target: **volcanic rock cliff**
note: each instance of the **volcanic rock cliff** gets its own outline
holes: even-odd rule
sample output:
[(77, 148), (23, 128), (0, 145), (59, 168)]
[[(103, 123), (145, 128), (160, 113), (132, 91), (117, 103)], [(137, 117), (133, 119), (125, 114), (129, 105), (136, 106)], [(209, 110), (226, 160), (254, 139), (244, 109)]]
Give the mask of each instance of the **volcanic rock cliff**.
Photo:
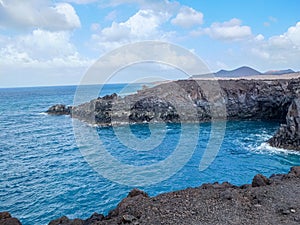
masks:
[(127, 123), (170, 122), (198, 122), (214, 120), (273, 120), (284, 122), (289, 108), (290, 107), (289, 113), (287, 117), (287, 124), (282, 126), (279, 131), (269, 143), (273, 146), (294, 149), (299, 149), (299, 101), (293, 101), (300, 96), (300, 78), (295, 79), (267, 80), (246, 80), (242, 79), (236, 80), (181, 80), (161, 84), (151, 88), (141, 90), (137, 93), (123, 97), (114, 94), (94, 99), (89, 102), (76, 106), (54, 105), (47, 110), (48, 114), (68, 115), (91, 124), (102, 126)]
[[(62, 105), (56, 105), (49, 108), (48, 113), (53, 114), (69, 114), (73, 117), (87, 122), (102, 125), (112, 125), (112, 123), (131, 123), (154, 122), (158, 121), (169, 122), (202, 121), (209, 121), (212, 117), (212, 109), (218, 112), (214, 114), (214, 119), (224, 119), (223, 114), (217, 110), (223, 107), (226, 109), (225, 119), (234, 120), (242, 120), (246, 119), (257, 120), (278, 120), (283, 121), (287, 113), (288, 107), (294, 98), (299, 95), (300, 89), (300, 78), (296, 79), (284, 80), (218, 80), (217, 85), (215, 81), (208, 81), (182, 80), (161, 84), (152, 88), (142, 90), (135, 94), (124, 97), (123, 98), (114, 94), (98, 98), (77, 106), (69, 107)], [(204, 89), (219, 89), (211, 92)], [(213, 96), (210, 94), (218, 94), (219, 96)]]

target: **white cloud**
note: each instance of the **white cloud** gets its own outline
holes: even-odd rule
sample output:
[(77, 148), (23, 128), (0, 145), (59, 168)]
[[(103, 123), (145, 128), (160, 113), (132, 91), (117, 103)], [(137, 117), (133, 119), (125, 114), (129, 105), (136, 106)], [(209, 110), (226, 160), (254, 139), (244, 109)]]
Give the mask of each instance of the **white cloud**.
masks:
[(203, 14), (200, 12), (198, 12), (192, 8), (184, 6), (180, 9), (180, 11), (179, 12), (174, 19), (171, 20), (171, 23), (175, 25), (180, 26), (184, 28), (189, 28), (196, 25), (201, 25), (203, 22)]
[(74, 9), (70, 4), (66, 3), (58, 3), (54, 5), (48, 0), (28, 0), (24, 1), (14, 0), (0, 0), (0, 26), (6, 28), (10, 28), (12, 27), (21, 29), (32, 28), (39, 28), (53, 30), (71, 30), (80, 27), (81, 25), (79, 18)]
[(32, 31), (32, 33), (25, 35), (21, 35), (14, 37), (4, 37), (0, 36), (0, 86), (21, 86), (44, 85), (73, 84), (78, 83), (85, 71), (94, 61), (81, 56), (74, 45), (70, 42), (70, 32), (62, 31), (51, 32), (45, 30), (37, 29)]
[(241, 40), (250, 37), (252, 33), (250, 27), (248, 26), (242, 26), (242, 24), (241, 20), (235, 18), (231, 19), (231, 20), (220, 23), (217, 22), (212, 24), (209, 28), (204, 28), (204, 33), (209, 35), (210, 37), (214, 39), (225, 40), (232, 40), (230, 41)]
[(102, 49), (107, 50), (120, 46), (120, 45), (136, 41), (155, 39), (163, 40), (167, 34), (167, 33), (160, 30), (160, 26), (164, 23), (168, 21), (171, 16), (168, 12), (164, 11), (155, 11), (151, 9), (140, 9), (137, 13), (130, 17), (127, 21), (119, 23), (113, 22), (111, 26), (106, 28), (102, 29), (100, 33), (92, 35), (92, 40)]
[(14, 38), (7, 38), (0, 46), (0, 56), (1, 60), (0, 63), (1, 67), (9, 66), (20, 67), (33, 67), (37, 68), (44, 67), (80, 67), (89, 65), (91, 63), (89, 61), (81, 57), (80, 56), (75, 47), (75, 46), (70, 43), (70, 33), (63, 31), (53, 32), (37, 29), (32, 32), (31, 34), (18, 36)]
[(263, 70), (290, 68), (297, 70), (299, 69), (300, 47), (300, 21), (295, 26), (289, 27), (285, 33), (267, 38), (260, 34), (245, 42), (245, 45), (243, 51), (243, 60), (247, 60), (257, 65)]
[(258, 34), (260, 35), (257, 35), (254, 39), (258, 41), (260, 41), (264, 40), (264, 36), (262, 34)]

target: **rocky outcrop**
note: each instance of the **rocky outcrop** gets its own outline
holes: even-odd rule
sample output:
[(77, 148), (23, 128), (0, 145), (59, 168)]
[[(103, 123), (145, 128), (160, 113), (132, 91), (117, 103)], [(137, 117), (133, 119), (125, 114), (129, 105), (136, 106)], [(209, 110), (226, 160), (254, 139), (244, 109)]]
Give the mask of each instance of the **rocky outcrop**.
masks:
[(21, 223), (17, 218), (13, 218), (9, 212), (0, 212), (0, 225), (21, 225)]
[[(66, 114), (83, 121), (94, 124), (101, 125), (107, 125), (127, 123), (166, 122), (186, 122), (209, 121), (212, 117), (212, 109), (214, 109), (214, 119), (245, 120), (278, 120), (283, 121), (287, 112), (287, 108), (295, 97), (299, 95), (300, 85), (300, 79), (292, 79), (288, 80), (218, 80), (219, 96), (207, 96), (207, 90), (216, 88), (216, 81), (204, 80), (182, 80), (161, 84), (152, 88), (144, 89), (135, 94), (124, 97), (117, 96), (116, 94), (105, 96), (77, 106), (69, 107), (62, 105), (56, 105), (49, 108), (48, 113), (57, 115)], [(226, 109), (226, 113), (215, 113), (223, 104)]]
[(50, 107), (46, 112), (47, 113), (53, 115), (69, 115), (71, 114), (72, 108), (71, 106), (67, 106), (62, 104), (57, 104), (55, 105)]
[(94, 213), (91, 217), (85, 220), (79, 219), (78, 218), (74, 219), (69, 219), (68, 217), (64, 216), (60, 218), (54, 220), (49, 223), (49, 225), (91, 225), (95, 224), (93, 225), (99, 224), (97, 223), (101, 221), (104, 219), (104, 215), (96, 213)]
[[(296, 79), (276, 80), (219, 80), (216, 87), (216, 81), (206, 80), (182, 80), (160, 84), (152, 88), (144, 89), (135, 94), (129, 95), (122, 98), (116, 94), (108, 95), (77, 106), (54, 105), (48, 109), (47, 113), (57, 115), (68, 115), (91, 124), (95, 124), (101, 126), (108, 126), (116, 124), (133, 123), (166, 122), (176, 123), (181, 122), (197, 122), (208, 121), (212, 119), (245, 120), (274, 120), (282, 122), (286, 119), (286, 124), (282, 125), (276, 134), (268, 142), (273, 146), (283, 148), (300, 150), (299, 105), (300, 87), (300, 78)], [(210, 92), (210, 89), (219, 89), (215, 92)], [(216, 94), (212, 96), (206, 93), (211, 93)]]
[(179, 224), (183, 225), (198, 224), (251, 224), (255, 225), (266, 224), (288, 225), (299, 224), (300, 220), (300, 201), (299, 197), (300, 191), (300, 167), (293, 167), (288, 174), (282, 174), (272, 175), (269, 179), (259, 173), (253, 179), (252, 184), (236, 186), (226, 182), (222, 183), (206, 184), (196, 188), (190, 188), (183, 190), (162, 194), (155, 197), (150, 197), (144, 192), (136, 189), (130, 192), (127, 197), (120, 202), (117, 207), (113, 210), (101, 221), (88, 225), (135, 224), (143, 225), (156, 224)]
[(282, 124), (273, 137), (268, 141), (271, 146), (288, 149), (299, 150), (300, 150), (300, 98), (295, 98), (289, 107), (288, 110), (286, 117), (286, 124)]
[[(146, 193), (137, 189), (133, 190), (107, 216), (95, 213), (88, 219), (84, 220), (80, 219), (70, 219), (65, 216), (50, 222), (49, 225), (101, 225), (130, 224), (135, 225), (164, 224), (168, 225), (179, 224), (183, 225), (200, 224), (249, 224), (256, 225), (267, 224), (290, 225), (298, 225), (300, 222), (300, 166), (291, 168), (289, 174), (275, 174), (267, 178), (260, 174), (256, 175), (253, 179), (252, 184), (247, 184), (240, 186), (235, 186), (227, 182), (221, 183), (207, 184), (194, 188), (188, 188), (184, 190), (166, 193), (153, 197), (149, 197)], [(9, 223), (4, 223), (0, 215), (0, 224), (11, 224)]]

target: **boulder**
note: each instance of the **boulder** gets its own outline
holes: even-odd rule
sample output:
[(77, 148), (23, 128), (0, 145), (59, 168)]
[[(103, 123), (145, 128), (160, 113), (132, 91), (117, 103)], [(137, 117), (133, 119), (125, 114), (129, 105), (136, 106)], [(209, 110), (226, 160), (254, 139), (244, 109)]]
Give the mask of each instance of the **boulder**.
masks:
[(50, 222), (49, 225), (84, 225), (84, 221), (80, 219), (76, 219), (72, 220), (65, 216), (62, 217), (58, 219), (56, 219)]
[(0, 212), (0, 225), (22, 225), (20, 221), (16, 218), (13, 218), (9, 212)]
[(62, 104), (57, 104), (52, 106), (45, 112), (52, 115), (70, 115), (72, 110), (72, 107), (71, 106), (67, 106)]
[(258, 187), (265, 186), (270, 184), (270, 182), (268, 178), (260, 174), (256, 174), (258, 175), (255, 175), (252, 181), (252, 187)]

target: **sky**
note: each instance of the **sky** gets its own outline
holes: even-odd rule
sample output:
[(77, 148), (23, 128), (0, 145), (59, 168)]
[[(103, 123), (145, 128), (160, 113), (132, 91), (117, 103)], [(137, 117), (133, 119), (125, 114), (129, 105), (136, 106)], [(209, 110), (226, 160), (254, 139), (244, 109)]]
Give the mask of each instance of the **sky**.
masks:
[[(248, 66), (263, 72), (270, 70), (289, 69), (300, 71), (300, 2), (296, 0), (198, 0), (193, 1), (181, 0), (174, 1), (168, 0), (34, 0), (0, 0), (0, 87), (39, 86), (78, 84), (88, 70), (99, 58), (124, 45), (141, 41), (162, 41), (177, 45), (195, 54), (200, 58), (210, 71), (214, 72), (223, 69), (234, 69), (241, 66)], [(130, 82), (135, 78), (134, 71), (144, 71), (134, 68), (121, 76), (114, 82)], [(157, 65), (151, 73), (160, 73)]]

